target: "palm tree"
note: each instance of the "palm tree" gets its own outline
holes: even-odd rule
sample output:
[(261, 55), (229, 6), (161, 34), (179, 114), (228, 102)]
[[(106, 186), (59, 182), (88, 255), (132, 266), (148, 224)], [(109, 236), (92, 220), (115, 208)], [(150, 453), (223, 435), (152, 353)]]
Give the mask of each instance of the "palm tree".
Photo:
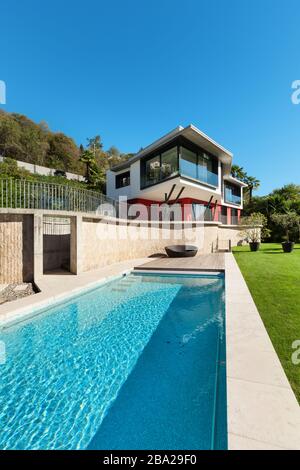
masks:
[(257, 178), (250, 176), (247, 175), (244, 181), (248, 186), (249, 196), (249, 200), (250, 204), (252, 202), (253, 192), (254, 191), (259, 188), (261, 183), (260, 182)]
[(93, 152), (89, 150), (85, 150), (80, 156), (79, 159), (81, 162), (86, 164), (86, 179), (88, 183), (92, 183), (92, 169), (95, 168), (96, 164), (95, 156)]
[(231, 171), (231, 175), (235, 178), (240, 179), (238, 180), (244, 181), (246, 177), (247, 179), (247, 174), (244, 169), (244, 168), (237, 165), (232, 165)]

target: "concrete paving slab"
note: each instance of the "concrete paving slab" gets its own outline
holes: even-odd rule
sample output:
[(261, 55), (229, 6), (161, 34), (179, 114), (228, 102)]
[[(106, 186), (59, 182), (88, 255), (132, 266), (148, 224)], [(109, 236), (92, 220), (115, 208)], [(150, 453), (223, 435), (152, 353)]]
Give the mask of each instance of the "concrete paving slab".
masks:
[(281, 447), (272, 444), (259, 441), (247, 438), (230, 433), (228, 436), (229, 445), (231, 450), (282, 450), (288, 450)]
[(249, 291), (245, 293), (245, 284), (238, 266), (232, 254), (225, 254), (226, 287), (226, 335), (227, 357), (227, 393), (229, 449), (296, 449), (300, 449), (300, 408), (279, 360)]

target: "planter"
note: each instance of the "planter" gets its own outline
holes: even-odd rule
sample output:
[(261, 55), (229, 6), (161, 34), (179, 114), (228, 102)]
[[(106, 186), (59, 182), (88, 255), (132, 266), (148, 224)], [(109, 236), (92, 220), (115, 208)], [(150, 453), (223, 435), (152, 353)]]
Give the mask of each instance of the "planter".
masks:
[(293, 251), (295, 242), (289, 242), (285, 241), (287, 242), (282, 242), (282, 246), (283, 250), (285, 253), (289, 253)]
[(254, 252), (259, 250), (260, 246), (260, 242), (251, 242), (249, 243), (250, 249), (253, 253)]

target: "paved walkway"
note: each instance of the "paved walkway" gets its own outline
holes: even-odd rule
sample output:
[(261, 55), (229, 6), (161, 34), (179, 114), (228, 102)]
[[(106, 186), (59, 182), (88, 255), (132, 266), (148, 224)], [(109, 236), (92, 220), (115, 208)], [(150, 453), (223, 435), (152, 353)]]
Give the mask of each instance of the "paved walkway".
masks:
[(237, 449), (265, 450), (274, 449), (300, 449), (300, 408), (269, 337), (244, 279), (232, 254), (225, 254), (226, 284), (226, 328), (227, 362), (228, 425), (229, 439), (229, 449)]

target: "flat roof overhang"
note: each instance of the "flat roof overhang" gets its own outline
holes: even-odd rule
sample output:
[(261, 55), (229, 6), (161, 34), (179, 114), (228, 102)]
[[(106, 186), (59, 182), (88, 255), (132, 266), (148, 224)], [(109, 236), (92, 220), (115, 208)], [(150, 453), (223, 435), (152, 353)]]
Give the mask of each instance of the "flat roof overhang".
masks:
[(248, 185), (240, 180), (231, 176), (232, 175), (224, 175), (223, 179), (225, 180), (223, 181), (227, 181), (238, 186), (243, 187), (248, 187)]
[(110, 169), (114, 172), (129, 168), (131, 164), (157, 149), (177, 137), (182, 136), (189, 140), (200, 147), (216, 156), (224, 165), (226, 173), (229, 173), (232, 163), (233, 154), (212, 139), (197, 128), (191, 124), (186, 127), (179, 126), (164, 136), (143, 149), (126, 162), (115, 166)]

